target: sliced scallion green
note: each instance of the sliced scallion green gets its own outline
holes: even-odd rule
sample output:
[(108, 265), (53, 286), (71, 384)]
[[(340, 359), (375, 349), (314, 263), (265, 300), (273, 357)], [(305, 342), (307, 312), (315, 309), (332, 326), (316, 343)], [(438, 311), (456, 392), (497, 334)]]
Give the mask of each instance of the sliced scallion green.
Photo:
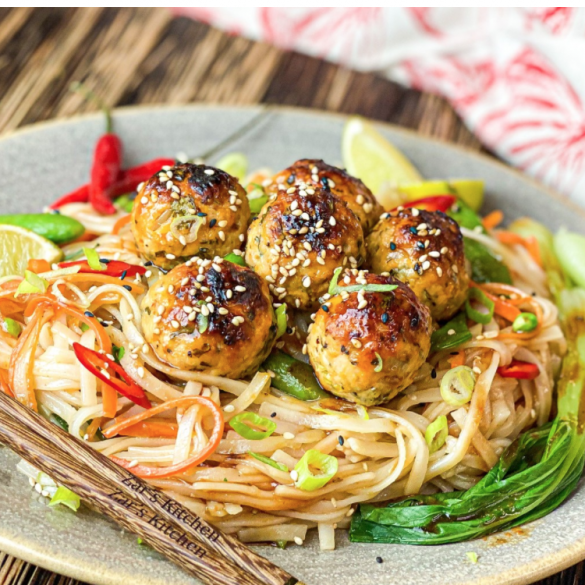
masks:
[(287, 317), (287, 305), (284, 303), (277, 308), (275, 312), (277, 321), (277, 338), (279, 338), (285, 334), (288, 322)]
[[(485, 293), (478, 288), (473, 287), (469, 289), (467, 299), (465, 305), (466, 313), (468, 318), (478, 323), (487, 324), (491, 322), (494, 312), (495, 303), (485, 295)], [(482, 312), (472, 307), (471, 302), (472, 300), (478, 302), (487, 309), (487, 312)]]
[[(276, 429), (276, 424), (271, 420), (260, 416), (251, 412), (242, 412), (233, 417), (229, 422), (229, 424), (234, 431), (246, 439), (253, 440), (260, 440), (271, 436)], [(257, 427), (265, 430), (258, 430), (249, 426), (248, 422)]]
[(533, 313), (523, 312), (514, 320), (512, 327), (514, 332), (528, 332), (532, 331), (536, 328), (538, 324), (538, 319)]
[(431, 454), (440, 449), (444, 444), (448, 435), (448, 425), (446, 416), (442, 415), (429, 424), (425, 432), (425, 439)]
[[(295, 486), (304, 491), (314, 491), (319, 489), (325, 485), (334, 477), (338, 470), (338, 462), (337, 458), (314, 449), (309, 449), (303, 456), (296, 465), (294, 469), (298, 474), (295, 482)], [(318, 473), (314, 473), (311, 468), (318, 469)]]
[(22, 329), (19, 323), (14, 320), (10, 318), (4, 318), (4, 326), (7, 333), (16, 338), (18, 337)]
[(288, 472), (288, 468), (283, 464), (278, 462), (273, 459), (258, 453), (252, 452), (247, 453), (261, 462), (266, 464), (280, 471)]
[(467, 366), (459, 366), (448, 371), (443, 377), (441, 381), (440, 388), (441, 396), (446, 403), (452, 406), (459, 407), (468, 403), (471, 399), (476, 380), (473, 370)]

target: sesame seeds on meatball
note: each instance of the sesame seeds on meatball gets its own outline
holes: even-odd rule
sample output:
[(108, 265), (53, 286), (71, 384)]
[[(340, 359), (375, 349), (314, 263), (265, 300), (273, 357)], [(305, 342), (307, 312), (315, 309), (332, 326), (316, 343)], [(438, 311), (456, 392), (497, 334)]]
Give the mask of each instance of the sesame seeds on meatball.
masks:
[(362, 181), (350, 175), (344, 170), (316, 159), (301, 159), (286, 169), (275, 175), (266, 189), (268, 193), (274, 194), (284, 187), (289, 187), (295, 185), (303, 185), (313, 188), (321, 188), (326, 190), (346, 202), (348, 206), (354, 213), (360, 222), (365, 234), (369, 233), (378, 220), (383, 210), (375, 197)]
[(131, 226), (139, 250), (144, 257), (163, 268), (170, 268), (196, 255), (205, 258), (224, 256), (242, 245), (250, 216), (249, 203), (245, 192), (237, 179), (221, 170), (203, 164), (183, 164), (164, 169), (144, 183), (137, 196), (133, 208)]
[(346, 264), (352, 267), (359, 267), (365, 259), (365, 243), (361, 225), (346, 203), (328, 192), (320, 189), (293, 187), (280, 191), (277, 196), (266, 204), (249, 228), (245, 262), (259, 275), (269, 283), (271, 292), (279, 300), (301, 309), (311, 309), (317, 306), (319, 297), (325, 293), (336, 268)]
[(143, 316), (142, 323), (146, 339), (160, 359), (178, 368), (192, 370), (206, 370), (215, 375), (239, 378), (255, 372), (270, 352), (276, 337), (276, 324), (272, 303), (267, 284), (251, 270), (218, 257), (212, 260), (196, 258), (175, 268), (158, 280), (148, 292), (142, 303)]
[[(307, 340), (307, 351), (310, 361), (321, 384), (325, 389), (342, 398), (366, 406), (370, 406), (385, 403), (412, 383), (419, 369), (425, 361), (430, 350), (431, 321), (428, 309), (423, 305), (410, 288), (393, 277), (373, 274), (366, 271), (346, 270), (338, 281), (340, 292), (330, 297), (326, 296), (324, 304), (317, 312)], [(393, 291), (368, 291), (368, 285), (397, 286)], [(342, 287), (361, 285), (363, 290), (347, 292)]]
[(368, 257), (369, 264), (373, 271), (379, 273), (387, 272), (409, 285), (417, 295), (430, 309), (432, 317), (437, 320), (446, 320), (453, 316), (465, 301), (469, 284), (469, 278), (465, 260), (462, 234), (456, 222), (445, 214), (439, 211), (433, 212), (411, 208), (384, 213), (367, 239)]

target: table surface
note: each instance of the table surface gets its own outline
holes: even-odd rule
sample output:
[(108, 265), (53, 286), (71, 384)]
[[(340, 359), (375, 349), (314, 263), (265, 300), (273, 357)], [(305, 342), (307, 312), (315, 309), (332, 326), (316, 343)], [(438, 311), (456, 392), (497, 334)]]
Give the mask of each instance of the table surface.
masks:
[[(405, 88), (373, 74), (356, 72), (316, 59), (225, 34), (204, 24), (181, 18), (174, 19), (164, 8), (113, 9), (97, 8), (67, 9), (0, 8), (0, 133), (43, 120), (73, 115), (95, 108), (68, 90), (72, 81), (82, 81), (94, 89), (111, 105), (148, 104), (177, 104), (207, 102), (235, 105), (267, 103), (316, 108), (337, 112), (357, 114), (415, 129), (422, 134), (457, 143), (481, 151), (481, 144), (466, 128), (451, 107), (440, 97)], [(0, 552), (0, 585), (79, 585), (78, 581), (55, 574)], [(538, 585), (575, 585), (585, 583), (584, 562), (542, 581)]]

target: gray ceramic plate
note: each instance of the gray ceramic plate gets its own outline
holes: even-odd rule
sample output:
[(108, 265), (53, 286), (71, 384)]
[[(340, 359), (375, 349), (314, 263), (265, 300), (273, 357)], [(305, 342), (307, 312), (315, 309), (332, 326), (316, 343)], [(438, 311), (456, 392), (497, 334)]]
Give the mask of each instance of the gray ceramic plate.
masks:
[[(380, 585), (398, 583), (411, 585), (448, 584), (524, 584), (546, 576), (585, 558), (585, 487), (581, 487), (569, 500), (549, 516), (525, 527), (520, 533), (492, 536), (485, 540), (427, 548), (387, 545), (350, 545), (345, 538), (339, 538), (336, 552), (320, 553), (314, 536), (303, 548), (292, 546), (285, 551), (264, 547), (259, 551), (310, 585)], [(135, 536), (123, 532), (106, 519), (83, 509), (77, 515), (65, 510), (48, 509), (36, 499), (26, 479), (15, 471), (16, 457), (0, 445), (0, 550), (69, 576), (100, 585), (192, 585), (196, 582), (158, 555), (137, 545)], [(103, 120), (99, 115), (30, 127), (0, 140), (0, 213), (35, 211), (87, 180), (93, 145), (103, 128)], [(496, 161), (389, 126), (380, 126), (383, 133), (401, 148), (426, 177), (477, 177), (485, 179), (487, 187), (486, 208), (502, 208), (510, 219), (527, 213), (555, 229), (562, 225), (583, 232), (583, 211)], [(258, 109), (203, 107), (177, 108), (131, 108), (116, 112), (116, 127), (124, 142), (126, 162), (130, 165), (162, 155), (174, 155), (181, 151), (198, 156), (258, 114)], [(252, 167), (265, 166), (280, 170), (300, 157), (321, 158), (333, 163), (341, 160), (340, 143), (344, 117), (291, 109), (280, 109), (253, 125), (253, 129), (224, 150), (242, 150), (249, 155)], [(480, 561), (473, 566), (466, 557), (467, 551), (476, 551)], [(375, 562), (377, 555), (384, 559), (383, 565)]]

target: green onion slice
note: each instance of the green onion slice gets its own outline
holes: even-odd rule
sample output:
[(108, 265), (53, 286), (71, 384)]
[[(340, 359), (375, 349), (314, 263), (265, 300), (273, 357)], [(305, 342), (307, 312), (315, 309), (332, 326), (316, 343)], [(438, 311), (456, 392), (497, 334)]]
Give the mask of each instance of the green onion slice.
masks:
[(339, 277), (343, 269), (342, 267), (339, 267), (334, 270), (334, 274), (330, 282), (328, 290), (328, 294), (333, 295), (337, 294), (338, 292), (338, 285), (337, 285)]
[(4, 318), (4, 327), (7, 333), (14, 337), (18, 337), (21, 331), (21, 327), (19, 323), (14, 320), (10, 318)]
[(224, 259), (237, 265), (244, 267), (246, 266), (245, 262), (243, 257), (232, 252), (225, 256)]
[(433, 333), (431, 339), (431, 351), (436, 351), (454, 348), (472, 339), (472, 335), (466, 323), (466, 315), (462, 312), (438, 330)]
[(286, 333), (287, 325), (288, 321), (287, 316), (287, 305), (284, 303), (277, 308), (275, 312), (277, 321), (277, 338), (279, 338)]
[(247, 453), (261, 462), (266, 464), (280, 471), (288, 472), (288, 468), (285, 465), (274, 460), (273, 459), (258, 453), (252, 452)]
[(44, 293), (48, 287), (48, 281), (34, 273), (28, 270), (25, 270), (25, 277), (23, 281), (21, 281), (16, 291), (15, 296), (25, 294)]
[(74, 493), (68, 489), (60, 485), (54, 495), (51, 499), (48, 505), (50, 506), (63, 505), (68, 507), (75, 512), (79, 509), (80, 505), (80, 498)]
[(462, 406), (470, 401), (476, 380), (475, 374), (472, 369), (466, 366), (459, 366), (448, 371), (443, 377), (441, 381), (440, 388), (441, 396), (446, 403), (452, 406), (458, 407)]
[(206, 332), (208, 328), (209, 322), (208, 316), (203, 315), (202, 313), (198, 313), (197, 318), (198, 330), (200, 334), (202, 334)]
[(69, 425), (65, 419), (54, 413), (51, 413), (49, 417), (49, 421), (55, 424), (65, 431), (69, 433)]
[(444, 444), (448, 435), (448, 425), (446, 415), (442, 415), (429, 424), (425, 432), (425, 439), (431, 454), (440, 449)]
[(338, 292), (344, 291), (348, 293), (361, 291), (364, 292), (390, 292), (395, 290), (399, 286), (394, 284), (390, 285), (384, 284), (371, 284), (361, 285), (353, 285), (341, 287), (338, 287)]
[(91, 248), (87, 248), (83, 247), (83, 253), (85, 254), (89, 267), (93, 270), (101, 271), (106, 270), (106, 266), (100, 262), (100, 258), (98, 253), (95, 249)]
[(536, 328), (538, 324), (538, 319), (533, 313), (523, 312), (514, 320), (512, 327), (514, 332), (528, 332), (532, 331)]
[(382, 371), (383, 367), (383, 360), (380, 355), (380, 354), (376, 352), (375, 354), (377, 358), (378, 362), (378, 363), (374, 369), (375, 372), (378, 373)]
[(259, 197), (253, 198), (249, 198), (249, 204), (251, 213), (256, 214), (260, 212), (269, 199), (267, 195), (262, 195)]
[(364, 406), (360, 405), (356, 405), (356, 410), (361, 419), (365, 420), (369, 420), (370, 419), (369, 414), (367, 410)]
[(476, 552), (470, 551), (471, 552), (466, 552), (466, 556), (467, 556), (471, 563), (476, 564), (478, 561), (478, 556)]
[[(487, 297), (484, 292), (477, 288), (474, 287), (469, 289), (467, 299), (465, 305), (466, 313), (469, 318), (477, 323), (486, 324), (490, 323), (493, 317), (495, 304), (492, 300)], [(470, 301), (473, 300), (477, 301), (487, 309), (487, 313), (478, 310), (472, 307)]]
[[(298, 476), (295, 482), (295, 486), (304, 491), (314, 491), (324, 486), (334, 477), (338, 470), (338, 462), (337, 458), (314, 449), (309, 449), (303, 456), (296, 465), (294, 469), (297, 472)], [(315, 474), (311, 468), (318, 470)]]
[[(260, 440), (271, 436), (276, 429), (276, 424), (271, 420), (260, 416), (251, 412), (242, 412), (233, 417), (229, 422), (229, 424), (234, 431), (244, 438), (251, 440)], [(265, 430), (258, 430), (252, 427), (244, 421), (250, 422), (248, 423)]]
[(216, 167), (237, 178), (240, 182), (243, 181), (246, 176), (248, 168), (248, 158), (243, 153), (237, 152), (225, 154), (216, 164)]

